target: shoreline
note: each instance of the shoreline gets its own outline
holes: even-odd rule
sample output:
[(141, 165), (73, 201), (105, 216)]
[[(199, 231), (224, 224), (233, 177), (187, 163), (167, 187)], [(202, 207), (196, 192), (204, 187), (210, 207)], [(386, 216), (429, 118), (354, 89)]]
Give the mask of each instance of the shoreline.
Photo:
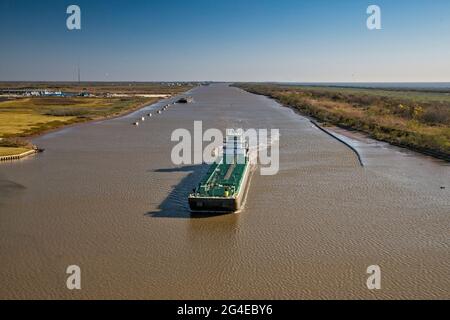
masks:
[(364, 164), (361, 155), (357, 149), (347, 142), (335, 135), (333, 132), (326, 129), (320, 125), (317, 121), (310, 119), (310, 122), (320, 130), (338, 141), (343, 144), (347, 147), (356, 155), (361, 167), (364, 167)]
[(132, 113), (148, 106), (159, 102), (168, 98), (164, 98), (151, 103), (143, 103), (131, 109), (124, 110), (124, 111), (117, 114), (110, 115), (91, 118), (92, 119), (82, 120), (77, 122), (69, 123), (66, 125), (62, 125), (58, 127), (53, 128), (44, 130), (38, 133), (35, 133), (22, 138), (33, 139), (44, 135), (75, 126), (83, 124), (94, 123), (99, 121), (110, 120), (126, 116)]
[(133, 113), (148, 106), (150, 106), (154, 104), (159, 103), (164, 100), (171, 99), (178, 96), (186, 95), (192, 90), (197, 87), (193, 87), (188, 90), (187, 91), (173, 94), (169, 94), (165, 95), (167, 97), (161, 98), (156, 98), (156, 100), (152, 102), (148, 102), (142, 103), (133, 108), (124, 110), (116, 114), (112, 114), (110, 115), (92, 118), (84, 121), (75, 122), (67, 124), (68, 125), (63, 125), (59, 127), (48, 129), (38, 133), (33, 134), (23, 137), (31, 140), (35, 138), (40, 137), (46, 134), (52, 133), (68, 128), (79, 125), (93, 123), (101, 121), (117, 119), (118, 118), (124, 117)]
[[(330, 122), (334, 126), (341, 129), (346, 130), (350, 132), (352, 131), (357, 132), (362, 134), (368, 138), (381, 142), (387, 143), (393, 146), (405, 149), (418, 153), (422, 155), (433, 157), (433, 158), (447, 162), (450, 162), (450, 156), (441, 152), (430, 149), (411, 146), (405, 144), (397, 143), (387, 140), (379, 139), (375, 137), (371, 134), (367, 132), (353, 128), (340, 125), (339, 124)], [(273, 96), (261, 93), (254, 92), (248, 91), (242, 88), (236, 87), (246, 92), (266, 97), (275, 101), (282, 106), (288, 108), (292, 110), (296, 113), (308, 119), (312, 122), (322, 123), (319, 128), (319, 129), (323, 130), (323, 121), (319, 119), (303, 113), (297, 108), (289, 105), (285, 104)], [(334, 135), (329, 133), (330, 135), (334, 137)]]
[[(158, 99), (152, 102), (147, 102), (139, 104), (132, 108), (124, 110), (118, 113), (104, 116), (95, 117), (88, 119), (81, 119), (78, 121), (66, 124), (61, 124), (61, 126), (44, 130), (40, 132), (20, 137), (26, 140), (26, 141), (30, 141), (36, 138), (52, 133), (79, 125), (86, 124), (94, 123), (100, 121), (111, 120), (126, 116), (144, 108), (160, 102), (167, 99), (170, 99), (176, 96), (185, 93), (178, 93), (180, 94), (167, 95), (163, 98)], [(39, 147), (34, 145), (35, 149), (31, 149), (28, 151), (17, 154), (10, 155), (0, 156), (0, 162), (14, 161), (19, 160), (34, 154), (39, 153)]]
[(10, 161), (19, 160), (34, 154), (38, 153), (40, 151), (33, 149), (30, 150), (19, 154), (3, 156), (0, 156), (0, 162)]

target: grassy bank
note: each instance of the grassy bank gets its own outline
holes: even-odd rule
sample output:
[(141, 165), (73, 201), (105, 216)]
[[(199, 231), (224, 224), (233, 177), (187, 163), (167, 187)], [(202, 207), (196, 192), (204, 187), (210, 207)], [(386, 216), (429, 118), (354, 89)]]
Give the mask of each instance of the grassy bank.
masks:
[(302, 114), (313, 117), (326, 124), (330, 124), (345, 128), (361, 131), (376, 139), (432, 155), (443, 159), (450, 160), (450, 94), (446, 92), (437, 92), (369, 89), (300, 86), (257, 84), (238, 84), (237, 86), (249, 92), (268, 96), (277, 100), (282, 104), (298, 110)]
[[(134, 93), (147, 94), (175, 94), (183, 92), (192, 87), (186, 86), (169, 87), (156, 84), (126, 85), (90, 84), (82, 84), (74, 86), (67, 84), (55, 84), (33, 84), (33, 89), (40, 89), (47, 88), (52, 90), (59, 89), (69, 92), (95, 88), (95, 94), (110, 93), (126, 93), (131, 95), (126, 97), (34, 97), (4, 98), (0, 99), (0, 156), (18, 154), (25, 150), (30, 150), (33, 146), (27, 142), (26, 138), (72, 124), (118, 116), (127, 113), (158, 101), (161, 98), (153, 98), (133, 96)], [(29, 88), (29, 84), (22, 84), (16, 83), (7, 87), (12, 89), (21, 88)]]

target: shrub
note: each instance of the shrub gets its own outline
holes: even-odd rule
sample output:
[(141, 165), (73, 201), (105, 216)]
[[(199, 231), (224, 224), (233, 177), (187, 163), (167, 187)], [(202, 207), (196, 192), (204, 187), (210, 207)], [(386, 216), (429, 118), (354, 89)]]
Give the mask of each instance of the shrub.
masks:
[(439, 106), (430, 107), (425, 109), (420, 116), (421, 121), (431, 124), (439, 124), (450, 125), (450, 106), (446, 106), (438, 105)]
[(14, 137), (10, 137), (12, 138), (4, 138), (0, 140), (0, 147), (24, 147), (31, 148), (32, 146), (32, 144), (25, 140), (20, 138)]

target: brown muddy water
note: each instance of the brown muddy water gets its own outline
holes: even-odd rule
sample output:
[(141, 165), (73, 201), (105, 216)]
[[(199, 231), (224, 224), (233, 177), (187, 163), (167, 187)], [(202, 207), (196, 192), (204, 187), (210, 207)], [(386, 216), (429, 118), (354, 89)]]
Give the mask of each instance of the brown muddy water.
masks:
[[(450, 236), (450, 169), (445, 163), (400, 149), (358, 139), (350, 139), (361, 152), (366, 166), (362, 168), (349, 148), (312, 126), (308, 120), (264, 97), (252, 95), (224, 84), (193, 89), (194, 104), (175, 106), (134, 128), (131, 123), (156, 105), (122, 118), (76, 126), (40, 137), (34, 142), (47, 150), (43, 153), (17, 162), (0, 164), (0, 298), (52, 298), (225, 299), (305, 299), (450, 298)], [(177, 128), (193, 129), (193, 120), (204, 120), (204, 128), (280, 128), (280, 173), (274, 176), (253, 175), (245, 209), (239, 214), (201, 218), (190, 216), (185, 198), (206, 169), (201, 166), (175, 167), (171, 161), (171, 132)], [(78, 292), (66, 289), (66, 267), (73, 264), (81, 266), (82, 289)], [(378, 264), (382, 271), (382, 290), (370, 291), (366, 288), (367, 266)]]

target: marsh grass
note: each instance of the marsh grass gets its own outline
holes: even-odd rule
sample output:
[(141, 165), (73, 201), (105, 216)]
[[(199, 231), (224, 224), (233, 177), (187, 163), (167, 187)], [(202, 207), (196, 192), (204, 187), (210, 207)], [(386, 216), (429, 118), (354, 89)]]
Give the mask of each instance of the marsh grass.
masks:
[(71, 97), (53, 97), (49, 98), (33, 97), (31, 98), (22, 98), (4, 101), (0, 102), (0, 137), (25, 137), (37, 134), (66, 125), (96, 119), (112, 116), (116, 116), (144, 105), (154, 103), (158, 98), (140, 98), (136, 97), (124, 98), (93, 98)]
[(363, 132), (376, 139), (430, 154), (441, 158), (450, 159), (450, 98), (448, 93), (383, 90), (367, 89), (291, 86), (258, 84), (242, 84), (238, 86), (247, 91), (272, 97), (281, 103), (296, 109), (303, 114), (313, 117), (325, 123)]
[[(119, 116), (155, 102), (161, 98), (136, 97), (132, 94), (164, 94), (169, 95), (181, 93), (191, 89), (193, 85), (185, 85), (169, 86), (167, 84), (149, 83), (10, 83), (0, 83), (0, 90), (42, 90), (46, 89), (58, 91), (78, 93), (84, 91), (97, 94), (97, 97), (82, 97), (78, 96), (66, 97), (28, 97), (16, 98), (0, 97), (0, 155), (7, 155), (17, 154), (34, 148), (25, 138), (59, 128), (67, 125), (111, 117)], [(126, 97), (109, 97), (108, 93), (122, 93), (129, 95)]]
[(181, 93), (193, 88), (194, 84), (189, 84), (169, 85), (166, 83), (138, 82), (83, 82), (79, 83), (69, 82), (0, 82), (0, 90), (42, 90), (46, 89), (54, 91), (60, 91), (72, 93), (87, 92), (96, 94), (113, 93), (117, 93), (134, 94), (138, 93), (153, 94), (166, 94), (171, 95)]
[(45, 98), (33, 97), (31, 98), (7, 99), (0, 102), (0, 146), (0, 155), (16, 155), (32, 149), (34, 147), (24, 138), (62, 127), (66, 125), (84, 122), (95, 119), (100, 119), (112, 116), (117, 116), (121, 114), (155, 102), (158, 98), (138, 98), (134, 97), (126, 98), (89, 98), (75, 97), (71, 98), (67, 97), (63, 98), (57, 97)]

